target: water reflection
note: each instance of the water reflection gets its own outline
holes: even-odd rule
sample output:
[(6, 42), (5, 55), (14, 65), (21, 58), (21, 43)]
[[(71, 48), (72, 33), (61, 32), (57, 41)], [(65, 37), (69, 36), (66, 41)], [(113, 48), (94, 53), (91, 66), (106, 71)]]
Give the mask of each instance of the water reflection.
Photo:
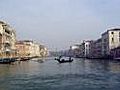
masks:
[(95, 89), (100, 90), (119, 90), (120, 86), (120, 63), (119, 61), (115, 61), (97, 60), (89, 60), (79, 59), (75, 59), (73, 63), (66, 63), (60, 64), (52, 58), (46, 58), (43, 63), (36, 61), (30, 61), (26, 62), (16, 63), (13, 65), (4, 65), (0, 64), (0, 89), (3, 90), (24, 90), (28, 89), (35, 90), (56, 90), (54, 89), (62, 90), (66, 90), (67, 87), (70, 90), (87, 90), (91, 89), (91, 90)]

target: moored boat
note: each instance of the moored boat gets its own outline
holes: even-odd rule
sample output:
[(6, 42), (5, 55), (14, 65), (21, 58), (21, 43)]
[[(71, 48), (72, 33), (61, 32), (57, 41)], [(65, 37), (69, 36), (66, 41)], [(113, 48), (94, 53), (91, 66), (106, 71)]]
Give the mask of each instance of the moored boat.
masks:
[(14, 58), (0, 58), (0, 64), (9, 64), (16, 61), (16, 59)]

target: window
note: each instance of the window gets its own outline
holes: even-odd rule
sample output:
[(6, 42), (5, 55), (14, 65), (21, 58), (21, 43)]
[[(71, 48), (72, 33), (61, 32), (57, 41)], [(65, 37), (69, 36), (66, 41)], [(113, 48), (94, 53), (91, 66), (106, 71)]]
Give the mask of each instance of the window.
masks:
[(105, 44), (104, 47), (105, 50), (107, 48)]
[(108, 40), (104, 39), (104, 43), (105, 42)]
[(114, 34), (114, 32), (111, 32), (111, 34)]
[(112, 38), (112, 42), (114, 42), (114, 38)]

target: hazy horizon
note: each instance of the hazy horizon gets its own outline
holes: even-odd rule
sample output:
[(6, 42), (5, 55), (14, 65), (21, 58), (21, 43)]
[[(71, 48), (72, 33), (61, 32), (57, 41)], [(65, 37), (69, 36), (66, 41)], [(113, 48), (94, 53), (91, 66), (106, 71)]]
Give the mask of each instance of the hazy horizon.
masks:
[(31, 39), (36, 41), (45, 45), (51, 50), (56, 50), (56, 49), (60, 50), (68, 48), (71, 45), (82, 42), (82, 40), (85, 40), (98, 39), (102, 33), (106, 31), (106, 29), (113, 27), (119, 27), (120, 23), (120, 17), (119, 19), (120, 13), (120, 5), (119, 7), (120, 1), (118, 0), (26, 0), (22, 1), (18, 0), (11, 0), (13, 1), (7, 0), (1, 0), (0, 7), (0, 20), (3, 20), (10, 24), (13, 28), (15, 28), (18, 40), (19, 39)]

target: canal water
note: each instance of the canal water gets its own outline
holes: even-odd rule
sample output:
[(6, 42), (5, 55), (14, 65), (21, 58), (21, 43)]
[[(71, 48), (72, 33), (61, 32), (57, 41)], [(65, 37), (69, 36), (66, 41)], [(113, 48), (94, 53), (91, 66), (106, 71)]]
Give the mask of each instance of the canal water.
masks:
[(120, 61), (113, 61), (99, 60), (75, 59), (72, 63), (68, 63), (60, 64), (52, 58), (46, 58), (44, 62), (38, 61), (29, 61), (7, 65), (0, 64), (0, 90), (120, 90)]

